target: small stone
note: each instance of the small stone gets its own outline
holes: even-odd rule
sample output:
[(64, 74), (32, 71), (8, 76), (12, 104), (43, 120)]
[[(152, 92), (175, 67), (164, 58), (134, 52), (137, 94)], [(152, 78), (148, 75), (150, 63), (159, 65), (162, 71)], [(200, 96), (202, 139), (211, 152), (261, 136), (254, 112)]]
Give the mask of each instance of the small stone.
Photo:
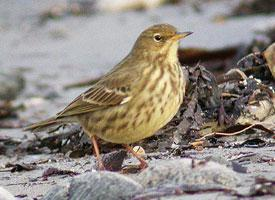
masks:
[[(102, 157), (102, 161), (105, 168), (105, 170), (112, 171), (119, 171), (123, 168), (122, 167), (123, 162), (127, 155), (127, 152), (124, 150), (119, 150), (121, 151), (116, 151), (108, 153), (109, 154), (104, 154)], [(97, 162), (97, 168), (99, 167)]]
[(132, 149), (140, 156), (145, 156), (145, 154), (146, 154), (144, 149), (140, 146), (136, 146)]

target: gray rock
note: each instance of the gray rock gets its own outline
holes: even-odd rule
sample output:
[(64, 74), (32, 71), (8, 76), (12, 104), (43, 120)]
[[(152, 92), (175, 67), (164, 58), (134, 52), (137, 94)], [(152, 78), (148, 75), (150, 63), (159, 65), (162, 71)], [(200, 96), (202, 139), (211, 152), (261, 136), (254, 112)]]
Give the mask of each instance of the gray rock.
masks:
[(54, 187), (50, 189), (51, 190), (47, 192), (43, 199), (52, 200), (62, 200), (66, 199), (66, 197), (68, 194), (68, 190), (69, 188), (65, 186), (63, 186), (57, 185), (59, 186), (54, 186)]
[(0, 100), (6, 101), (10, 101), (15, 99), (24, 88), (25, 86), (25, 80), (21, 73), (16, 71), (11, 71), (5, 72), (1, 71), (0, 74), (0, 86), (1, 84), (0, 91)]
[(143, 187), (138, 183), (131, 179), (123, 175), (117, 173), (109, 172), (90, 172), (92, 173), (87, 173), (72, 179), (67, 187), (58, 186), (53, 188), (44, 196), (43, 200), (63, 200), (66, 196), (66, 199), (70, 200), (74, 200), (81, 199), (81, 200), (102, 199), (106, 200), (111, 199), (130, 199), (135, 194), (143, 191)]
[(173, 160), (160, 160), (156, 161), (154, 165), (152, 165), (144, 171), (139, 174), (135, 179), (139, 182), (145, 187), (171, 186), (182, 185), (216, 185), (222, 187), (236, 187), (240, 181), (237, 173), (225, 166), (215, 162), (211, 161), (203, 161), (188, 159), (177, 159)]

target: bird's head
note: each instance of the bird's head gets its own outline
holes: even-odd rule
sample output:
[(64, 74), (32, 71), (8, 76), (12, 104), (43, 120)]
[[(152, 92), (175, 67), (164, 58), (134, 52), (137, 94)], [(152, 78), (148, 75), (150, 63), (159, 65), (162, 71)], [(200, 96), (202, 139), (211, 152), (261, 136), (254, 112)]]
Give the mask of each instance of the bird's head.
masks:
[(191, 32), (177, 32), (176, 28), (174, 26), (167, 24), (159, 24), (150, 27), (141, 33), (136, 42), (133, 48), (133, 52), (135, 52), (139, 54), (142, 54), (148, 57), (149, 56), (153, 58), (161, 54), (165, 55), (169, 57), (177, 57), (177, 52), (179, 44), (179, 40), (193, 33)]

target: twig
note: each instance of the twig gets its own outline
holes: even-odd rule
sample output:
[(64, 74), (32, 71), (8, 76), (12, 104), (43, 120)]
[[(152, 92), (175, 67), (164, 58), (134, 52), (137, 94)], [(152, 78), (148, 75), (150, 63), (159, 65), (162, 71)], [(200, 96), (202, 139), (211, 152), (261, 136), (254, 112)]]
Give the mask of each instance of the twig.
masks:
[[(205, 139), (210, 136), (230, 136), (237, 135), (250, 129), (257, 126), (262, 126), (262, 124), (258, 124), (260, 123), (256, 124), (252, 124), (245, 128), (239, 131), (231, 133), (217, 132), (213, 132), (206, 135), (196, 140), (196, 141), (200, 141)], [(267, 132), (272, 132), (274, 135), (274, 132), (270, 130)], [(265, 127), (264, 129), (266, 131), (267, 131)], [(259, 127), (258, 129), (260, 129)]]

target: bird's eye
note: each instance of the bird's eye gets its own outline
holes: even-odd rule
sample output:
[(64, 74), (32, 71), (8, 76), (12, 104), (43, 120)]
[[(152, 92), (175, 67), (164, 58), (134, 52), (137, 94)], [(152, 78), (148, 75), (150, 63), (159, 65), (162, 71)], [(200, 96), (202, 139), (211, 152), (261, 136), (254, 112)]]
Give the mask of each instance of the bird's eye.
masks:
[(154, 40), (157, 42), (161, 41), (162, 38), (160, 34), (155, 34), (154, 36)]

